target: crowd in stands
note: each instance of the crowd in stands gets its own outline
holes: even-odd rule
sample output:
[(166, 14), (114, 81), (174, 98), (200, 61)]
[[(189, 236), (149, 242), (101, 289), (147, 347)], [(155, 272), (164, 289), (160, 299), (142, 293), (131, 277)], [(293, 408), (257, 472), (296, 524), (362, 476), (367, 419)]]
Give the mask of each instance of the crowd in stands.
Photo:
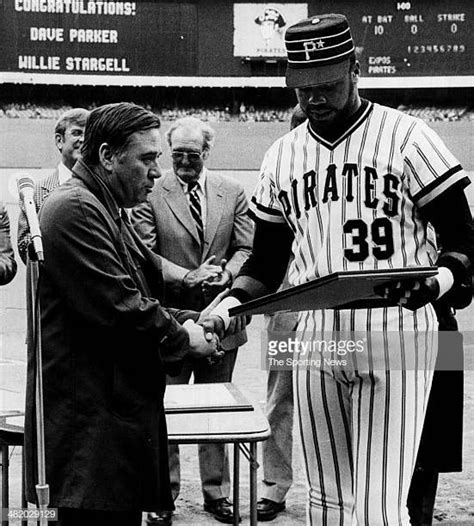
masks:
[[(224, 122), (229, 121), (252, 122), (288, 122), (293, 108), (280, 108), (258, 107), (241, 103), (233, 113), (229, 106), (221, 107), (184, 107), (174, 108), (170, 107), (154, 108), (148, 105), (147, 109), (158, 114), (163, 121), (174, 121), (179, 118), (187, 116), (192, 116), (208, 122)], [(0, 103), (0, 118), (56, 119), (72, 106), (64, 104), (54, 106), (31, 103)], [(414, 106), (400, 105), (398, 109), (427, 121), (474, 121), (474, 109), (467, 106), (453, 107)], [(90, 104), (88, 109), (93, 109), (96, 104)]]
[(40, 105), (32, 103), (8, 103), (4, 104), (0, 104), (0, 118), (20, 118), (43, 119), (57, 119), (66, 111), (71, 108), (71, 106), (65, 105), (52, 107), (47, 105)]
[(421, 106), (409, 106), (401, 105), (397, 108), (404, 112), (427, 121), (461, 121), (465, 120), (474, 121), (474, 111), (467, 106), (461, 107), (435, 107), (431, 106), (427, 107)]

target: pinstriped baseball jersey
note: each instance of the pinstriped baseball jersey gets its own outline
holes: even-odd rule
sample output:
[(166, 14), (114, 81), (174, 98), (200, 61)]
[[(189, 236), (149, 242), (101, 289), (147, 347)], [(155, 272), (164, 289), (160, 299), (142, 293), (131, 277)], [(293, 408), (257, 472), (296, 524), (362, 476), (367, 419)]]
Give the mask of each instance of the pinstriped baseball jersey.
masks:
[[(268, 151), (263, 162), (259, 181), (251, 201), (251, 213), (263, 221), (288, 224), (294, 233), (293, 251), (294, 259), (289, 272), (289, 284), (297, 285), (336, 271), (381, 269), (433, 265), (437, 257), (434, 235), (420, 212), (422, 207), (466, 176), (458, 162), (435, 133), (421, 121), (384, 106), (364, 101), (343, 133), (331, 142), (320, 136), (305, 122), (274, 143)], [(297, 362), (294, 379), (298, 423), (309, 489), (308, 524), (329, 526), (410, 524), (405, 505), (423, 423), (437, 348), (435, 334), (436, 318), (431, 303), (413, 311), (399, 307), (339, 311), (323, 310), (299, 313), (298, 336), (304, 341), (341, 339), (354, 331), (363, 336), (368, 346), (354, 365), (340, 370), (322, 361), (319, 367)]]
[(436, 258), (435, 243), (426, 233), (426, 224), (418, 210), (466, 175), (459, 163), (436, 134), (420, 120), (390, 108), (364, 101), (357, 118), (349, 129), (333, 142), (329, 142), (316, 134), (307, 121), (275, 142), (267, 152), (263, 162), (259, 181), (251, 201), (251, 211), (258, 219), (278, 223), (287, 222), (295, 234), (293, 249), (295, 257), (289, 273), (290, 284), (295, 285), (338, 271), (351, 270), (384, 269), (411, 266), (432, 265)]

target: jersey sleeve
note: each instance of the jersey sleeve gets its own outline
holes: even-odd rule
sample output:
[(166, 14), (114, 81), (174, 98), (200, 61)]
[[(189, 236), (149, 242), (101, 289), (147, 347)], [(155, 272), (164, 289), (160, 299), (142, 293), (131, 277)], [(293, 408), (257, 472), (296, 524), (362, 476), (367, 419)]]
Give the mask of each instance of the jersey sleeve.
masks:
[(271, 223), (282, 224), (286, 222), (282, 209), (281, 204), (277, 197), (277, 190), (274, 177), (275, 171), (275, 163), (278, 152), (273, 146), (267, 152), (262, 163), (259, 179), (250, 201), (249, 208), (249, 214), (252, 219), (259, 220)]
[(453, 185), (459, 182), (464, 187), (468, 185), (470, 181), (459, 162), (436, 133), (431, 128), (421, 121), (416, 121), (403, 151), (405, 169), (409, 175), (409, 181), (410, 191), (414, 202), (418, 207), (422, 207), (440, 195)]

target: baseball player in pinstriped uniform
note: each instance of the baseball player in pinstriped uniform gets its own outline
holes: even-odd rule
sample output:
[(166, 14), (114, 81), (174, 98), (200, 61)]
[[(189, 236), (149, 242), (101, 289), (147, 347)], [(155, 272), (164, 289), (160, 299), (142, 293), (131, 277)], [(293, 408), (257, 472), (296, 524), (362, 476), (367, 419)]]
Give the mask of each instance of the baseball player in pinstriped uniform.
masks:
[[(446, 294), (454, 305), (469, 277), (474, 243), (472, 219), (463, 188), (470, 182), (462, 168), (437, 135), (419, 120), (361, 98), (356, 87), (360, 70), (346, 17), (332, 14), (311, 17), (288, 28), (285, 39), (288, 54), (287, 85), (296, 89), (298, 101), (309, 120), (276, 141), (266, 153), (250, 208), (257, 225), (252, 254), (235, 281), (230, 295), (214, 310), (213, 324), (220, 329), (220, 318), (226, 326), (236, 319), (228, 319), (228, 308), (276, 289), (281, 281), (291, 252), (295, 256), (289, 272), (290, 285), (298, 285), (336, 271), (384, 269), (436, 265), (440, 268), (437, 277), (394, 284), (381, 293), (400, 304), (395, 307), (300, 312), (297, 333), (304, 340), (327, 340), (343, 332), (365, 333), (364, 354), (346, 368), (298, 366), (294, 373), (294, 392), (308, 486), (307, 523), (315, 525), (401, 525), (410, 524), (405, 504), (417, 452), (436, 355), (436, 319), (431, 302)], [(431, 222), (440, 236), (443, 249), (439, 258), (427, 224)]]

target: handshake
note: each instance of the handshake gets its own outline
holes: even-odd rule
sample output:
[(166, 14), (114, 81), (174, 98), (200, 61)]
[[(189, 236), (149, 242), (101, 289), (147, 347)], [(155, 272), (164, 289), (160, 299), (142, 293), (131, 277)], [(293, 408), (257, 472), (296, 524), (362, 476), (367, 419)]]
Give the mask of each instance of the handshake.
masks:
[(221, 360), (224, 355), (224, 351), (220, 347), (220, 343), (223, 338), (237, 333), (245, 329), (246, 325), (250, 320), (244, 316), (240, 316), (231, 318), (228, 327), (225, 326), (224, 318), (213, 312), (215, 309), (228, 294), (230, 289), (226, 289), (217, 295), (213, 301), (201, 312), (197, 322), (188, 319), (182, 326), (188, 331), (189, 339), (189, 346), (188, 351), (191, 356), (199, 358), (207, 357), (209, 363), (215, 363)]

